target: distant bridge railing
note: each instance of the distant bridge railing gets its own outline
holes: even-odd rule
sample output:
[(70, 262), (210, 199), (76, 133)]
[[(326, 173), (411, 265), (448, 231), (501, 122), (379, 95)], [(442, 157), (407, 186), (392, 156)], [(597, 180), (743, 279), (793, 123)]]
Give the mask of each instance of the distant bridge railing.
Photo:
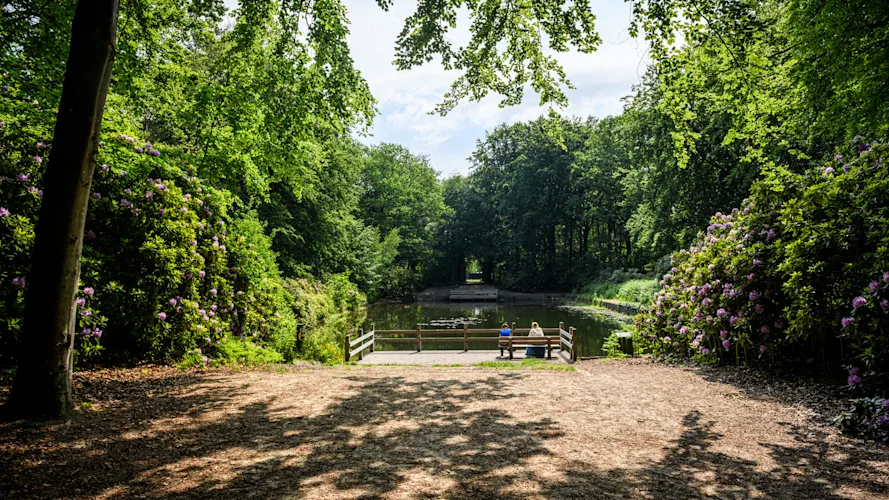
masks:
[[(546, 347), (550, 356), (554, 348), (558, 349), (557, 354), (570, 364), (577, 360), (576, 341), (576, 329), (572, 327), (565, 331), (564, 323), (560, 323), (558, 328), (541, 328), (545, 336), (528, 337), (529, 329), (516, 328), (514, 322), (511, 329), (513, 336), (499, 336), (500, 329), (470, 329), (466, 323), (462, 329), (431, 329), (423, 330), (421, 324), (417, 324), (414, 330), (376, 330), (373, 324), (368, 334), (359, 328), (357, 337), (353, 340), (352, 335), (346, 334), (344, 349), (345, 360), (348, 361), (357, 356), (359, 360), (363, 358), (365, 351), (374, 352), (376, 342), (397, 343), (414, 343), (417, 352), (422, 352), (424, 344), (444, 342), (463, 342), (463, 351), (468, 351), (470, 343), (478, 342), (497, 343), (500, 348), (509, 350), (510, 358), (515, 347), (532, 345)], [(552, 332), (557, 335), (545, 335)]]

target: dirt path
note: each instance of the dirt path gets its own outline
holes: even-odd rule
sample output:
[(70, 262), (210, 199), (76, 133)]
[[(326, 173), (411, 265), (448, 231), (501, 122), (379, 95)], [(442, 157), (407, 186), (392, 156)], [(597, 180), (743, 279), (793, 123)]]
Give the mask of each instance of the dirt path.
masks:
[(586, 362), (576, 372), (504, 371), (480, 368), (368, 367), (305, 368), (285, 373), (250, 371), (181, 374), (170, 368), (77, 374), (78, 398), (88, 403), (82, 415), (64, 425), (4, 424), (0, 427), (0, 498), (536, 498), (889, 498), (889, 450), (846, 438), (811, 421), (809, 407), (744, 393), (737, 386), (711, 381), (696, 372), (643, 362)]

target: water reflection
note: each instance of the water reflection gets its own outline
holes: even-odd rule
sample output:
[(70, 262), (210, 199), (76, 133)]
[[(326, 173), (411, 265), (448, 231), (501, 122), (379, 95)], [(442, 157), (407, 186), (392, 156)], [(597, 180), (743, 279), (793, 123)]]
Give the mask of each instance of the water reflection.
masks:
[[(578, 330), (578, 356), (598, 356), (603, 354), (601, 349), (604, 339), (614, 330), (620, 328), (620, 324), (614, 320), (591, 317), (575, 311), (566, 310), (553, 305), (507, 303), (422, 303), (418, 304), (373, 304), (368, 307), (367, 322), (376, 324), (377, 330), (414, 329), (418, 323), (425, 329), (462, 329), (464, 322), (471, 328), (497, 328), (503, 323), (515, 323), (518, 328), (529, 328), (533, 320), (546, 328), (558, 327), (559, 322), (564, 322), (566, 327), (573, 326)], [(415, 348), (412, 344), (379, 343), (376, 350), (411, 350)], [(462, 343), (424, 343), (423, 349), (462, 349)], [(470, 349), (494, 349), (496, 343), (470, 343)]]

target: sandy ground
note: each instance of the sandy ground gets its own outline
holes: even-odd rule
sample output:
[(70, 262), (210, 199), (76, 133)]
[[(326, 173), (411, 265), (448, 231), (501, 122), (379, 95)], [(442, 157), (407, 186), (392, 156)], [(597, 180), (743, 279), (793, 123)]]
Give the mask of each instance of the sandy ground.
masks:
[(267, 371), (180, 373), (170, 367), (77, 373), (77, 397), (83, 409), (71, 422), (58, 424), (0, 423), (0, 497), (11, 498), (784, 498), (889, 498), (889, 449), (847, 438), (820, 424), (799, 388), (756, 390), (718, 381), (710, 374), (640, 361), (583, 362), (575, 372), (383, 366), (306, 367), (280, 373)]

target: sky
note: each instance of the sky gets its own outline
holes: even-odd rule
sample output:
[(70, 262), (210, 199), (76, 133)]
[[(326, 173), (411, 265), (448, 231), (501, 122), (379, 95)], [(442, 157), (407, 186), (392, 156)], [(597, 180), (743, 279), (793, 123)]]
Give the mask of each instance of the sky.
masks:
[[(463, 102), (445, 117), (428, 114), (449, 88), (456, 74), (444, 70), (435, 61), (408, 71), (399, 71), (393, 66), (395, 41), (406, 17), (412, 13), (416, 5), (415, 0), (396, 0), (388, 12), (382, 11), (373, 0), (344, 0), (351, 22), (348, 40), (355, 65), (369, 83), (371, 91), (378, 101), (378, 113), (367, 136), (355, 136), (362, 142), (368, 144), (387, 142), (403, 144), (413, 153), (428, 156), (432, 167), (444, 177), (468, 173), (470, 169), (469, 157), (479, 139), (500, 124), (532, 120), (547, 112), (539, 104), (539, 97), (528, 89), (521, 105), (503, 109), (499, 107), (500, 96), (490, 95), (479, 102)], [(622, 109), (621, 98), (630, 94), (632, 86), (640, 81), (648, 61), (644, 42), (631, 38), (628, 33), (632, 4), (621, 0), (598, 0), (593, 6), (597, 29), (603, 41), (594, 54), (567, 53), (556, 55), (576, 89), (567, 91), (569, 106), (559, 112), (567, 116), (605, 116), (619, 114)], [(464, 16), (449, 40), (459, 45), (469, 37)], [(236, 7), (236, 0), (225, 0), (229, 7)]]

